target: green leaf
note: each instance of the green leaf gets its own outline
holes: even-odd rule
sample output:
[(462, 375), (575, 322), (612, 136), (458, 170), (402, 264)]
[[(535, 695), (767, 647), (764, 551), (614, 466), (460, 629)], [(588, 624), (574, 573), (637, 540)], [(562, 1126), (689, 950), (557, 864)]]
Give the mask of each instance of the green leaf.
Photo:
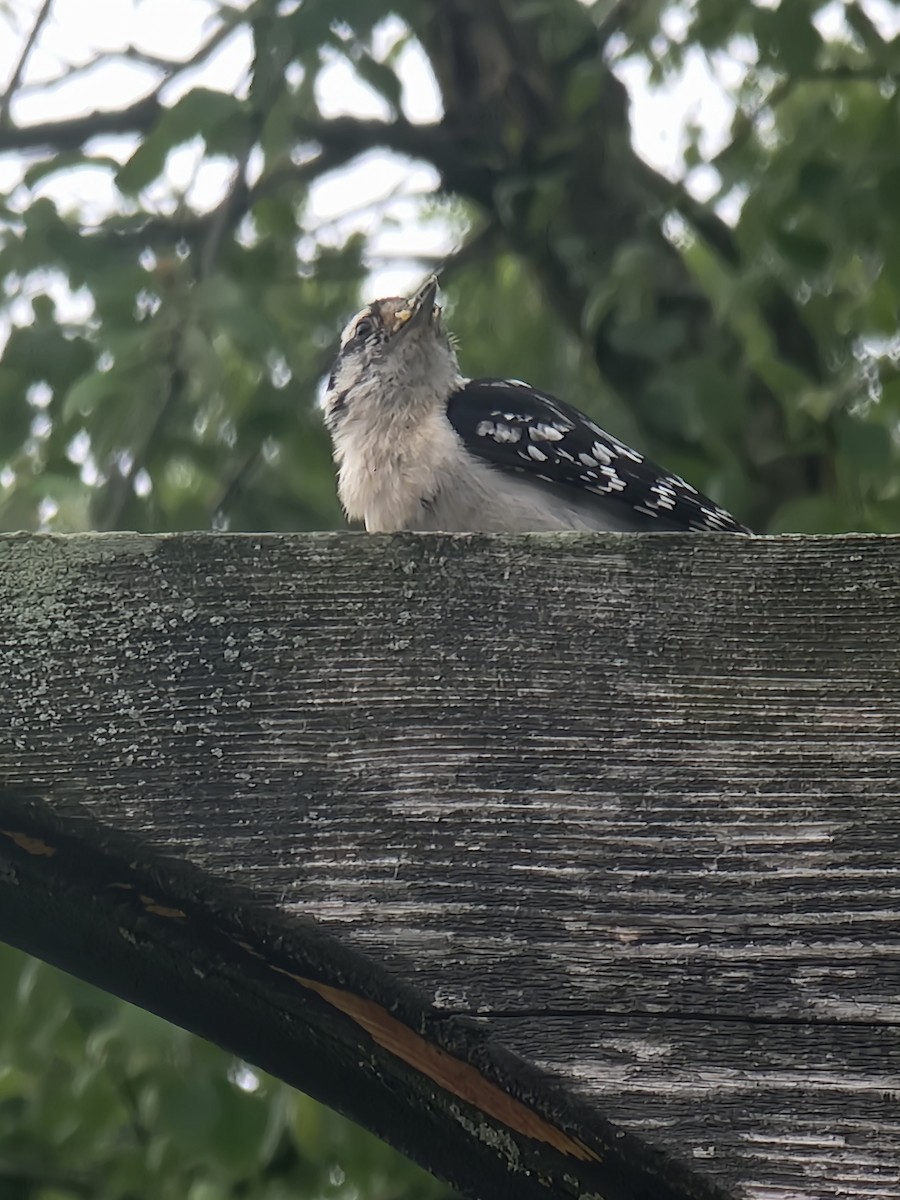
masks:
[(606, 78), (609, 68), (603, 60), (580, 63), (569, 73), (565, 89), (565, 109), (572, 118), (578, 118), (598, 102), (606, 84)]
[(763, 55), (774, 59), (777, 64), (789, 73), (803, 75), (813, 71), (823, 44), (821, 36), (812, 21), (813, 10), (804, 0), (782, 0), (776, 8), (760, 7), (754, 9), (752, 19), (753, 29)]
[(234, 95), (205, 88), (195, 88), (162, 114), (154, 127), (118, 172), (116, 178), (117, 185), (123, 193), (135, 195), (162, 173), (168, 155), (171, 150), (197, 136), (202, 136), (211, 152), (228, 152), (235, 148), (245, 117), (244, 104)]
[(354, 61), (354, 67), (359, 76), (386, 100), (394, 112), (399, 112), (401, 108), (403, 87), (400, 79), (391, 67), (377, 60), (367, 53), (362, 53)]
[(113, 372), (104, 372), (94, 371), (84, 376), (73, 384), (66, 393), (61, 412), (64, 421), (70, 422), (78, 418), (90, 416), (98, 404), (118, 390), (119, 380)]
[(77, 168), (110, 170), (117, 172), (120, 167), (119, 161), (111, 157), (102, 155), (87, 155), (82, 151), (73, 151), (66, 153), (62, 153), (35, 163), (24, 174), (23, 181), (27, 187), (32, 188), (44, 179), (60, 171), (71, 171)]
[(886, 54), (887, 46), (879, 31), (872, 20), (860, 4), (852, 2), (843, 5), (843, 16), (851, 28), (859, 37), (868, 50), (873, 53), (876, 61), (880, 61)]
[(803, 269), (818, 271), (824, 269), (831, 259), (831, 248), (819, 238), (799, 232), (781, 229), (773, 231), (773, 242), (784, 256)]
[(28, 402), (26, 394), (31, 381), (25, 380), (19, 372), (0, 363), (0, 413), (3, 417), (0, 421), (0, 461), (13, 458), (20, 450), (29, 433), (31, 422), (35, 414)]
[(797, 410), (806, 413), (818, 423), (823, 423), (836, 411), (843, 402), (843, 398), (840, 392), (834, 388), (818, 387), (810, 387), (798, 392), (793, 399), (793, 404)]
[(287, 198), (270, 196), (257, 201), (253, 206), (252, 212), (254, 223), (259, 234), (264, 238), (271, 236), (281, 237), (283, 236), (292, 237), (297, 235), (298, 229), (297, 217), (294, 204)]
[(581, 330), (588, 337), (592, 337), (613, 309), (616, 297), (616, 288), (614, 282), (610, 279), (600, 279), (592, 288), (585, 302), (581, 319)]
[(168, 154), (175, 144), (156, 130), (147, 135), (130, 157), (120, 168), (116, 174), (116, 183), (121, 193), (135, 195), (163, 173)]

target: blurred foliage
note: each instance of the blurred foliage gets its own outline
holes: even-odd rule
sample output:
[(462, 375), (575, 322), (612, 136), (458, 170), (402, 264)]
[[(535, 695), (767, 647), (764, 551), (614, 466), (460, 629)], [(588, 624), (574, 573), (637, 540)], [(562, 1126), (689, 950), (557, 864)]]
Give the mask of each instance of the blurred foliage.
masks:
[(177, 1028), (9, 948), (0, 945), (0, 1200), (299, 1200), (452, 1200), (451, 1192), (375, 1138), (324, 1107)]
[[(186, 70), (128, 50), (158, 81), (148, 98), (99, 115), (17, 126), (15, 95), (0, 140), (21, 170), (0, 197), (0, 273), (8, 335), (0, 366), (0, 527), (63, 529), (308, 529), (341, 527), (328, 452), (315, 401), (341, 324), (367, 294), (372, 269), (402, 268), (410, 285), (446, 256), (445, 296), (467, 371), (524, 376), (581, 404), (612, 428), (717, 497), (760, 531), (892, 530), (900, 527), (898, 459), (900, 248), (899, 35), (889, 36), (890, 6), (789, 0), (757, 6), (726, 0), (632, 5), (554, 1), (405, 0), (391, 18), (370, 3), (256, 0), (245, 9), (213, 8), (208, 39)], [(702, 173), (709, 201), (646, 168), (629, 147), (627, 108), (609, 66), (643, 63), (652, 85), (665, 86), (701, 59), (732, 79), (733, 137), (714, 157), (705, 153), (701, 122), (682, 131), (686, 181)], [(314, 199), (319, 182), (378, 146), (431, 163), (444, 187), (365, 205), (351, 220), (324, 220)], [(446, 108), (443, 123), (410, 123), (409, 54), (430, 60)], [(323, 116), (323, 82), (340, 67), (383, 119)], [(228, 92), (203, 68), (229, 37), (247, 45), (246, 72)], [(68, 199), (71, 181), (104, 178), (106, 207)], [(405, 233), (431, 228), (432, 258), (405, 248)], [(453, 14), (470, 21), (471, 47), (457, 45)], [(191, 179), (173, 182), (179, 155), (191, 159)], [(216, 184), (201, 186), (204, 172), (222, 166)]]
[[(110, 61), (154, 80), (145, 99), (125, 102), (97, 85), (104, 111), (74, 118), (64, 104), (38, 126), (19, 119), (20, 99), (42, 93), (22, 59), (0, 104), (0, 528), (305, 530), (340, 527), (330, 456), (315, 404), (342, 322), (370, 295), (372, 272), (399, 271), (410, 286), (445, 258), (445, 300), (467, 372), (525, 377), (587, 409), (609, 428), (701, 486), (761, 531), (900, 530), (900, 92), (900, 23), (886, 1), (596, 0), (399, 0), (390, 10), (365, 0), (251, 0), (244, 7), (209, 0), (206, 39), (187, 64), (162, 60), (133, 46), (60, 71), (60, 81), (100, 79)], [(248, 1091), (226, 1056), (121, 1004), (4, 950), (0, 966), (0, 1200), (62, 1200), (71, 1197), (430, 1197), (444, 1194), (366, 1136), (267, 1078)], [(668, 180), (642, 163), (631, 146), (628, 105), (614, 70), (638, 64), (652, 87), (666, 87), (700, 63), (727, 80), (734, 113), (729, 144), (711, 153), (700, 120), (682, 130), (684, 177)], [(342, 217), (322, 216), (321, 187), (373, 151), (371, 171), (410, 182)], [(444, 110), (441, 121), (421, 121), (410, 79), (430, 70)], [(225, 46), (246, 48), (244, 74), (224, 85), (215, 55)], [(0, 4), (3, 38), (29, 41), (21, 6)], [(334, 104), (348, 84), (374, 118)], [(52, 113), (55, 83), (42, 85)]]

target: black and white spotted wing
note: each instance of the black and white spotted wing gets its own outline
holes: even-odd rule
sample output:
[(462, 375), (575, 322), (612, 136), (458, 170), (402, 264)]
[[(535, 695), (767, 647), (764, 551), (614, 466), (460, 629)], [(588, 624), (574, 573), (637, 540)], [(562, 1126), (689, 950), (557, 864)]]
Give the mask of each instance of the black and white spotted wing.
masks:
[(449, 397), (448, 418), (471, 452), (500, 468), (526, 473), (530, 478), (596, 495), (601, 503), (632, 510), (635, 525), (648, 529), (750, 532), (729, 514), (682, 479), (662, 469), (610, 435), (573, 407), (518, 380), (474, 379)]

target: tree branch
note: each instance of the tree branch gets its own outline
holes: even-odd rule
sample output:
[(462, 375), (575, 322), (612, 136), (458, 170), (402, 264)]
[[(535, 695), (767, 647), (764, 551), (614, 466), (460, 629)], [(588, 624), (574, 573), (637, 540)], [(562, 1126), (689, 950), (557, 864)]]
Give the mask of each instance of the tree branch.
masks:
[(246, 173), (255, 137), (244, 147), (236, 163), (231, 183), (223, 199), (209, 217), (200, 253), (198, 275), (199, 279), (206, 279), (213, 273), (220, 248), (227, 234), (236, 225), (247, 210), (249, 202), (249, 190), (246, 183)]
[(439, 170), (459, 165), (459, 155), (455, 149), (459, 140), (442, 123), (414, 124), (402, 118), (389, 122), (376, 119), (363, 119), (351, 117), (339, 117), (320, 121), (298, 121), (294, 128), (299, 139), (317, 142), (325, 149), (343, 152), (348, 158), (377, 147), (429, 161)]
[(5, 126), (9, 124), (11, 102), (18, 87), (30, 56), (42, 29), (49, 15), (53, 0), (44, 0), (24, 45), (5, 92), (0, 100), (0, 126)]
[[(247, 180), (247, 171), (252, 153), (263, 129), (268, 114), (279, 90), (273, 87), (273, 76), (260, 71), (261, 60), (267, 48), (267, 40), (262, 31), (264, 24), (251, 22), (254, 39), (254, 55), (249, 89), (250, 121), (241, 149), (237, 155), (232, 180), (224, 198), (212, 215), (199, 255), (198, 277), (205, 280), (213, 273), (222, 242), (246, 210), (249, 199)], [(282, 60), (276, 77), (281, 84), (285, 64)], [(278, 46), (278, 58), (283, 59), (283, 46)]]
[[(49, 150), (58, 152), (76, 149), (92, 138), (104, 134), (142, 135), (149, 132), (165, 109), (159, 100), (159, 92), (165, 84), (178, 75), (203, 63), (234, 31), (234, 26), (224, 24), (192, 55), (183, 61), (161, 59), (130, 47), (117, 54), (106, 55), (37, 86), (42, 90), (67, 82), (76, 73), (88, 70), (104, 62), (121, 58), (144, 63), (161, 71), (164, 76), (149, 95), (124, 108), (90, 113), (80, 117), (16, 127), (0, 121), (0, 152), (19, 150)], [(45, 0), (46, 9), (53, 0)]]
[(223, 220), (222, 235), (234, 228), (242, 216), (251, 211), (256, 202), (275, 193), (284, 186), (298, 187), (310, 182), (329, 170), (342, 165), (350, 155), (335, 151), (322, 151), (319, 155), (300, 164), (284, 163), (276, 166), (253, 186), (236, 195), (232, 187), (219, 205), (209, 212), (147, 217), (138, 226), (132, 218), (124, 218), (117, 229), (112, 217), (95, 230), (83, 229), (84, 236), (98, 238), (111, 237), (118, 246), (133, 245), (136, 249), (169, 250), (176, 242), (185, 242), (196, 252), (210, 235), (212, 229)]
[[(324, 148), (343, 151), (347, 157), (378, 146), (411, 156), (429, 159), (438, 167), (448, 158), (457, 139), (439, 123), (413, 124), (402, 118), (391, 122), (375, 119), (340, 117), (316, 121), (298, 120), (294, 127), (299, 140), (317, 142)], [(102, 134), (146, 134), (165, 109), (155, 93), (119, 110), (98, 111), (79, 117), (0, 129), (0, 151), (49, 149), (59, 151), (77, 148), (89, 139)]]
[(123, 50), (100, 54), (89, 61), (68, 67), (64, 72), (44, 80), (39, 80), (23, 85), (20, 89), (20, 94), (37, 92), (44, 94), (103, 65), (122, 61), (138, 63), (162, 72), (163, 78), (157, 87), (185, 71), (201, 64), (234, 32), (234, 26), (225, 24), (219, 27), (213, 35), (187, 60), (173, 60), (147, 53), (132, 45), (127, 46)]
[(93, 137), (106, 134), (127, 134), (140, 135), (148, 132), (164, 110), (156, 95), (152, 94), (122, 109), (106, 111), (96, 111), (81, 117), (38, 123), (22, 127), (8, 126), (0, 128), (0, 153), (13, 150), (49, 150), (60, 152), (78, 148)]
[(640, 5), (634, 0), (615, 0), (608, 11), (601, 17), (597, 17), (591, 12), (591, 19), (595, 21), (596, 41), (600, 51), (605, 51), (610, 40), (614, 34), (623, 32), (629, 17)]
[(235, 30), (235, 25), (223, 22), (215, 31), (190, 57), (184, 60), (170, 60), (143, 52), (133, 46), (129, 46), (117, 56), (157, 68), (162, 71), (168, 79), (203, 63)]

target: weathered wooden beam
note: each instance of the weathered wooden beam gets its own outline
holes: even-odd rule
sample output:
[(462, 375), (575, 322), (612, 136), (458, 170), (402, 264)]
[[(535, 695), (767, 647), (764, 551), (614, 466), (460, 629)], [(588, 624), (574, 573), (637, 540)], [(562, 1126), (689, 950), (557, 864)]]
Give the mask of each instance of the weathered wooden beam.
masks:
[(757, 1200), (900, 1199), (900, 538), (742, 538), (707, 536), (86, 536), (67, 539), (27, 536), (0, 539), (0, 936), (199, 1031), (359, 1119), (474, 1197), (647, 1199), (741, 1195)]

